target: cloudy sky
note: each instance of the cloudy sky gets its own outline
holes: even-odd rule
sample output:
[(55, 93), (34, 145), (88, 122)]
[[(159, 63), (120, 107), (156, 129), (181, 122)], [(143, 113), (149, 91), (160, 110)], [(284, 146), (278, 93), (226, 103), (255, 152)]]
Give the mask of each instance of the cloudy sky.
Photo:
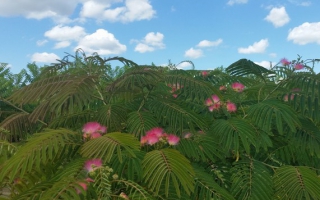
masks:
[[(304, 59), (320, 58), (320, 0), (204, 0), (200, 1), (192, 0), (56, 0), (0, 0), (0, 62), (8, 63), (13, 72), (18, 72), (29, 63), (35, 62), (41, 66), (63, 58), (67, 53), (73, 54), (76, 49), (81, 48), (89, 55), (95, 52), (106, 58), (116, 56), (121, 56), (134, 61), (139, 64), (149, 64), (164, 65), (170, 61), (175, 64), (188, 60), (194, 62), (196, 69), (213, 69), (220, 66), (226, 67), (241, 58), (246, 58), (266, 67), (271, 63), (277, 63), (281, 58), (296, 59), (298, 53)], [(182, 68), (187, 69), (191, 66), (179, 65)]]

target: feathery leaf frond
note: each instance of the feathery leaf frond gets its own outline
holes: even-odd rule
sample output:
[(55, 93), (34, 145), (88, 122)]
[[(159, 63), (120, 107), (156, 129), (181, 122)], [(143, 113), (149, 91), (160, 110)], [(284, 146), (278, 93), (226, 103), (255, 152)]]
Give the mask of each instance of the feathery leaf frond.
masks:
[(189, 161), (181, 154), (177, 150), (171, 149), (163, 149), (161, 150), (154, 150), (146, 154), (142, 162), (143, 171), (143, 175), (144, 179), (147, 184), (149, 189), (157, 194), (158, 194), (161, 186), (164, 186), (165, 195), (168, 197), (170, 187), (174, 187), (178, 196), (181, 195), (181, 186), (188, 195), (194, 190), (194, 171)]

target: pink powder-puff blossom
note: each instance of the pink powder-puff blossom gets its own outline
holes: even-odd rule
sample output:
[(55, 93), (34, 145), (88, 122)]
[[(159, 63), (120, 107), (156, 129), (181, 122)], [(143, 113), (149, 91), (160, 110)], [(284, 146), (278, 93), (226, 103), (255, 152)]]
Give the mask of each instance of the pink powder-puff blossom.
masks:
[(228, 112), (236, 112), (237, 108), (235, 104), (231, 102), (227, 102), (226, 107)]
[(92, 133), (90, 138), (92, 139), (96, 138), (101, 137), (101, 134), (96, 132), (94, 133)]
[(167, 142), (168, 140), (169, 145), (177, 145), (179, 143), (180, 139), (178, 136), (171, 134), (170, 133), (167, 137)]
[(201, 73), (203, 77), (206, 77), (208, 74), (208, 72), (206, 71), (202, 71)]
[(183, 136), (184, 140), (185, 139), (191, 138), (192, 135), (189, 131), (188, 133), (184, 133)]
[(145, 135), (152, 135), (153, 134), (157, 136), (157, 137), (161, 137), (164, 131), (163, 129), (159, 127), (154, 127), (156, 128), (153, 128), (145, 133), (147, 134)]
[(212, 95), (211, 97), (214, 103), (218, 103), (220, 100), (220, 98), (216, 95)]
[(147, 144), (148, 140), (148, 136), (142, 136), (140, 142), (141, 145)]
[(106, 127), (101, 125), (97, 122), (90, 122), (86, 123), (83, 127), (82, 132), (84, 133), (91, 134), (95, 132), (99, 132), (102, 133), (106, 132)]
[(205, 104), (206, 106), (210, 106), (213, 105), (213, 100), (210, 98), (209, 98), (205, 100)]
[(175, 98), (179, 97), (178, 96), (178, 94), (173, 94), (172, 96)]
[(283, 66), (287, 66), (291, 64), (292, 63), (285, 58), (282, 58), (284, 59), (280, 59), (282, 60), (280, 61)]
[(293, 67), (297, 70), (300, 70), (304, 68), (304, 65), (300, 63), (298, 63)]
[(208, 111), (213, 112), (215, 110), (219, 110), (221, 106), (220, 101), (219, 103), (215, 103), (207, 108), (210, 110)]
[[(87, 188), (87, 183), (81, 182), (76, 183), (84, 189), (82, 190), (85, 190), (86, 192)], [(80, 194), (81, 192), (81, 190), (77, 188), (76, 187), (77, 194)]]
[(223, 85), (219, 87), (219, 90), (222, 91), (226, 91), (227, 90), (226, 86)]
[(129, 197), (123, 192), (121, 192), (119, 196), (120, 197), (123, 199), (129, 200)]
[(242, 92), (244, 90), (245, 86), (242, 84), (238, 82), (236, 82), (231, 85), (231, 86), (234, 91), (238, 92)]
[(159, 137), (157, 135), (153, 134), (149, 134), (148, 136), (147, 134), (147, 144), (152, 145), (158, 142), (159, 142)]
[(102, 160), (100, 159), (91, 159), (93, 160), (89, 160), (85, 162), (85, 168), (88, 172), (92, 172), (97, 168), (101, 167), (102, 165)]

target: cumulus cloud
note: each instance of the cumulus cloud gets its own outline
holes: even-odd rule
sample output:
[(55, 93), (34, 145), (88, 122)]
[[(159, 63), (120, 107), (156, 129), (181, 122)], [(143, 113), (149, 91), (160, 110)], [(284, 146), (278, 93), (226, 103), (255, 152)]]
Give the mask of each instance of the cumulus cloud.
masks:
[(57, 25), (50, 30), (45, 32), (45, 34), (44, 34), (47, 38), (58, 41), (58, 43), (56, 43), (55, 48), (61, 48), (68, 47), (71, 43), (71, 41), (77, 41), (79, 40), (86, 35), (86, 33), (83, 27), (77, 26), (70, 27), (68, 26)]
[(247, 0), (229, 0), (227, 3), (227, 4), (233, 6), (231, 5), (238, 4), (245, 4), (249, 1)]
[(23, 16), (27, 18), (41, 19), (50, 17), (55, 18), (61, 18), (64, 16), (68, 16), (72, 14), (77, 5), (80, 0), (53, 0), (55, 1), (49, 0), (43, 0), (35, 2), (34, 0), (18, 0), (12, 1), (4, 0), (0, 0), (0, 16), (6, 16), (4, 17), (13, 16)]
[(263, 39), (258, 42), (254, 42), (254, 44), (249, 46), (246, 48), (240, 47), (242, 48), (238, 48), (238, 53), (246, 54), (259, 53), (264, 53), (264, 52), (269, 45), (268, 39)]
[(184, 56), (190, 58), (195, 59), (203, 56), (203, 51), (201, 49), (197, 49), (191, 48), (186, 51), (185, 52)]
[(48, 63), (52, 63), (57, 62), (57, 59), (61, 59), (56, 54), (52, 53), (42, 52), (44, 53), (37, 53), (39, 52), (35, 53), (31, 56), (31, 61), (33, 62)]
[(285, 7), (282, 7), (278, 8), (272, 8), (267, 16), (266, 18), (265, 16), (265, 20), (272, 23), (275, 27), (281, 27), (288, 23), (290, 20), (290, 18), (285, 9)]
[(203, 40), (199, 42), (200, 43), (196, 46), (199, 47), (211, 47), (220, 45), (223, 41), (222, 39), (217, 39), (219, 40), (213, 41)]
[(192, 64), (188, 62), (182, 62), (177, 65), (176, 66), (177, 69), (185, 69), (193, 66), (192, 65)]
[(141, 53), (150, 52), (154, 51), (158, 49), (162, 49), (165, 48), (165, 44), (163, 42), (164, 36), (163, 34), (159, 32), (155, 33), (156, 32), (151, 32), (147, 34), (146, 35), (143, 40), (139, 41), (139, 42), (136, 46), (134, 51), (140, 52)]
[(143, 20), (149, 20), (155, 16), (156, 12), (152, 7), (149, 0), (125, 0), (124, 5), (117, 7), (112, 7), (112, 3), (119, 2), (123, 2), (118, 0), (101, 1), (95, 0), (89, 0), (84, 3), (81, 11), (80, 16), (84, 18), (93, 18), (99, 20), (105, 20), (113, 22), (118, 22), (116, 21), (125, 22), (129, 22)]
[(79, 41), (78, 45), (75, 49), (75, 50), (79, 48), (83, 49), (85, 52), (92, 53), (96, 52), (100, 55), (120, 54), (126, 51), (126, 46), (120, 43), (115, 37), (112, 33), (110, 33), (106, 30), (102, 29), (98, 29), (94, 33), (87, 35), (81, 39)]
[(294, 44), (295, 43), (300, 45), (304, 45), (310, 43), (315, 43), (320, 44), (320, 22), (311, 23), (307, 22), (306, 22), (301, 25), (290, 30), (288, 35), (287, 40), (292, 40)]

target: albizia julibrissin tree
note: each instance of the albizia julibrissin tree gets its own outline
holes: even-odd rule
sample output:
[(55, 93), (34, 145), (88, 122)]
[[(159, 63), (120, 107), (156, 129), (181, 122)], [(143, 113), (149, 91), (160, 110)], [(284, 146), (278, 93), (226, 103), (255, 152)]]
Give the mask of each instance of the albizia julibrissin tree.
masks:
[[(119, 57), (104, 59), (97, 55), (87, 56), (80, 51), (74, 56), (69, 56), (57, 64), (43, 70), (36, 80), (1, 101), (7, 106), (0, 108), (0, 113), (6, 113), (5, 108), (10, 108), (10, 113), (0, 124), (0, 162), (0, 177), (1, 199), (188, 199), (192, 200), (215, 199), (320, 199), (320, 180), (319, 176), (320, 164), (320, 125), (319, 106), (320, 78), (307, 63), (300, 58), (291, 62), (284, 59), (277, 65), (269, 70), (243, 58), (224, 69), (210, 71), (188, 70), (179, 70), (173, 67), (140, 66), (129, 60)], [(122, 68), (112, 68), (109, 63), (117, 59), (126, 65)]]

